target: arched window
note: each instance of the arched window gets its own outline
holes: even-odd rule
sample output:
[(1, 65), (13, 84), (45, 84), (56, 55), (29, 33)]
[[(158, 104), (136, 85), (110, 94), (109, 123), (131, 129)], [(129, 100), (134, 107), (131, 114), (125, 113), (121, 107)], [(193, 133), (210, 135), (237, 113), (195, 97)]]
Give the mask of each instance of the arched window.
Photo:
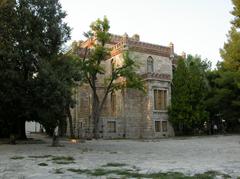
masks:
[(153, 59), (150, 55), (147, 60), (147, 73), (153, 73), (154, 69), (153, 64)]

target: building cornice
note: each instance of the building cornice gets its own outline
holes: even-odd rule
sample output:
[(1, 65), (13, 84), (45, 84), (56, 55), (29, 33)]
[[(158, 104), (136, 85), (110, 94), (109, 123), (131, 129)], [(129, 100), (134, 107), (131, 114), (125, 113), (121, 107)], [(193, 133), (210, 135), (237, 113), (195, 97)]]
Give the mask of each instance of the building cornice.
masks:
[[(144, 42), (137, 40), (133, 38), (130, 38), (126, 35), (122, 36), (116, 35), (111, 34), (111, 39), (108, 45), (110, 45), (111, 51), (111, 57), (115, 56), (121, 53), (125, 50), (128, 50), (134, 52), (147, 53), (145, 54), (161, 56), (170, 58), (174, 51), (173, 46), (173, 44), (168, 47)], [(91, 38), (80, 44), (80, 49), (81, 55), (83, 54), (83, 50), (81, 49), (88, 48), (92, 48), (94, 44), (95, 42), (96, 44), (96, 40), (95, 38)]]
[(170, 83), (171, 79), (171, 75), (169, 74), (152, 73), (146, 73), (141, 75), (144, 80), (156, 80), (165, 81), (169, 81)]
[(170, 57), (171, 55), (172, 50), (171, 47), (168, 47), (157, 45), (144, 42), (137, 41), (132, 39), (124, 39), (124, 37), (121, 41), (112, 47), (111, 56), (114, 56), (118, 54), (123, 52), (123, 50), (127, 50), (135, 52), (146, 53), (152, 55), (156, 55), (166, 57)]

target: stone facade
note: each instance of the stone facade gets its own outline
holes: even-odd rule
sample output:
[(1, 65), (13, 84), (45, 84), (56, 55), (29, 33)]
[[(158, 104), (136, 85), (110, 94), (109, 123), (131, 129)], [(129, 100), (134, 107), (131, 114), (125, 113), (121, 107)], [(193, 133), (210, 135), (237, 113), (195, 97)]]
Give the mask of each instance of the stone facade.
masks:
[[(172, 71), (174, 59), (174, 47), (172, 43), (168, 47), (142, 42), (141, 43), (139, 36), (135, 35), (130, 38), (125, 34), (122, 36), (112, 35), (111, 41), (108, 45), (111, 50), (111, 57), (104, 63), (107, 74), (111, 72), (111, 63), (113, 62), (117, 65), (121, 65), (123, 61), (123, 52), (128, 50), (130, 55), (136, 62), (140, 66), (137, 70), (144, 80), (147, 91), (145, 93), (132, 89), (127, 89), (116, 91), (107, 97), (107, 100), (102, 113), (99, 128), (100, 134), (102, 138), (158, 138), (166, 136), (173, 136), (174, 134), (173, 128), (168, 120), (167, 110), (167, 106), (170, 105), (171, 97), (171, 87)], [(88, 85), (81, 85), (80, 87), (75, 89), (75, 98), (77, 102), (76, 106), (72, 111), (73, 123), (75, 135), (79, 137), (86, 137), (91, 136), (92, 126), (91, 115), (91, 91)], [(84, 52), (84, 47), (91, 47), (94, 42), (94, 39), (90, 39), (80, 44), (79, 55), (81, 56)], [(103, 77), (102, 79), (100, 76), (99, 85), (100, 90)]]

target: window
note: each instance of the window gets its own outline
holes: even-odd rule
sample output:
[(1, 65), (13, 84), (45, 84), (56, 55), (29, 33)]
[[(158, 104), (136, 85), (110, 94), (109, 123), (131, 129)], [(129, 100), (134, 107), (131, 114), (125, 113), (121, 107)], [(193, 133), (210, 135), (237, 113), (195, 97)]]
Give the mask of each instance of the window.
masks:
[(155, 89), (154, 92), (154, 110), (166, 110), (167, 108), (167, 90), (161, 90)]
[(116, 121), (108, 121), (107, 124), (107, 128), (109, 133), (116, 133)]
[(162, 130), (163, 132), (167, 132), (167, 121), (162, 121)]
[(147, 73), (153, 73), (154, 69), (153, 71), (153, 59), (150, 55), (147, 60)]
[(111, 109), (112, 115), (116, 115), (116, 96), (115, 92), (112, 92), (111, 95)]
[(160, 121), (155, 121), (155, 132), (161, 132), (161, 125)]

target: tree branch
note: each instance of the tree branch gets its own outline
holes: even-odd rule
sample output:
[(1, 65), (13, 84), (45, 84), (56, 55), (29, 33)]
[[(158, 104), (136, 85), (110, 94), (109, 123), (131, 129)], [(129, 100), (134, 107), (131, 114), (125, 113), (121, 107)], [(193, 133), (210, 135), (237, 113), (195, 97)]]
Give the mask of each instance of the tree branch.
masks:
[(101, 111), (106, 100), (108, 93), (109, 95), (110, 89), (114, 80), (113, 75), (112, 76), (112, 77), (108, 85), (105, 93), (100, 105), (100, 111)]

